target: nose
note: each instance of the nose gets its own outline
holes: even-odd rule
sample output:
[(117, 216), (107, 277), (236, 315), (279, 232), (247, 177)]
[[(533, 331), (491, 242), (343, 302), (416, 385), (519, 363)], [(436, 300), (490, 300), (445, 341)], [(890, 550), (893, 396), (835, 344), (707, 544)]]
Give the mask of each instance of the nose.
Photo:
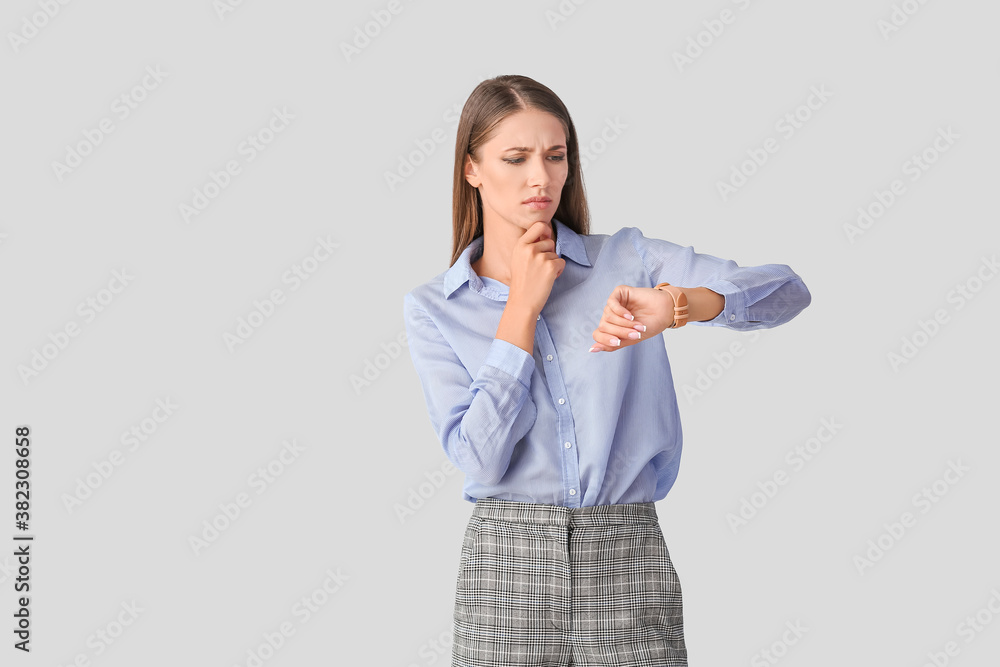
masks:
[(530, 162), (531, 166), (529, 176), (529, 185), (533, 187), (544, 187), (548, 185), (550, 180), (549, 168), (549, 164), (546, 164), (545, 156), (533, 156)]

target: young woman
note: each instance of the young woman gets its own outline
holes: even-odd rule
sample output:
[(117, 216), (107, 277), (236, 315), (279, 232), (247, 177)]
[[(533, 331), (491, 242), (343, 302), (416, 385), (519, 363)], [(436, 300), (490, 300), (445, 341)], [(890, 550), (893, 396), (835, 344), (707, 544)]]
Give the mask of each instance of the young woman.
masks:
[(692, 323), (744, 330), (774, 327), (791, 319), (810, 303), (810, 294), (800, 278), (785, 264), (747, 267), (645, 235), (634, 225), (610, 234), (591, 234), (575, 127), (562, 101), (544, 85), (524, 76), (500, 76), (479, 83), (464, 106), (457, 132), (453, 198), (453, 254), (450, 268), (404, 295), (404, 318), (412, 361), (419, 377), (432, 424), (449, 460), (466, 475), (462, 498), (475, 504), (462, 544), (455, 596), (453, 667), (531, 665), (686, 666), (681, 587), (659, 525), (654, 502), (665, 497), (676, 479), (681, 451), (679, 412), (662, 332)]

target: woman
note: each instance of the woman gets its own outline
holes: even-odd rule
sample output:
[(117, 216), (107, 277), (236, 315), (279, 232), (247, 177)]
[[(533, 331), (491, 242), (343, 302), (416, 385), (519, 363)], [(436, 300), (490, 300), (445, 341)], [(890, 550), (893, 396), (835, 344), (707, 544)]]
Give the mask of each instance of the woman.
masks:
[(566, 107), (551, 90), (526, 76), (501, 76), (481, 82), (464, 105), (457, 133), (453, 199), (452, 267), (404, 295), (404, 315), (409, 347), (434, 429), (450, 461), (465, 474), (463, 498), (475, 504), (462, 544), (455, 596), (453, 666), (544, 665), (687, 666), (680, 585), (658, 522), (654, 502), (665, 497), (676, 477), (681, 451), (679, 412), (661, 331), (691, 322), (743, 330), (773, 327), (791, 319), (810, 303), (810, 294), (800, 278), (786, 265), (746, 267), (642, 234), (638, 227), (623, 227), (613, 235), (591, 234), (575, 128)]

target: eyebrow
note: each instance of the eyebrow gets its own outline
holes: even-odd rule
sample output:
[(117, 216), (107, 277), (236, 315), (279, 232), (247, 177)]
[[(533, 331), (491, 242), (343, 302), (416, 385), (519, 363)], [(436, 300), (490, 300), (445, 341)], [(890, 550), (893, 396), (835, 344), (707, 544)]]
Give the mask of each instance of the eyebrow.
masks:
[[(511, 147), (503, 150), (504, 152), (513, 151), (526, 152), (530, 153), (533, 152), (533, 149), (526, 147)], [(567, 148), (563, 145), (555, 145), (546, 150), (552, 151), (551, 150), (563, 149)]]

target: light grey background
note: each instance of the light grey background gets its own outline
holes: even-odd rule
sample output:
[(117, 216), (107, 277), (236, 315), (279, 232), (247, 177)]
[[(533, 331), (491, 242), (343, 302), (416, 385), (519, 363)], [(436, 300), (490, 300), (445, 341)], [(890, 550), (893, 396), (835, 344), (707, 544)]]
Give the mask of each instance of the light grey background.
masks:
[[(954, 641), (948, 665), (985, 665), (1000, 649), (1000, 556), (997, 531), (996, 328), (1000, 282), (987, 262), (1000, 251), (996, 219), (999, 7), (989, 2), (674, 2), (410, 2), (326, 3), (245, 1), (222, 14), (212, 2), (138, 3), (15, 0), (2, 10), (2, 210), (0, 216), (3, 484), (0, 608), (9, 630), (14, 607), (13, 432), (22, 423), (32, 426), (32, 654), (16, 652), (6, 631), (3, 664), (153, 664), (246, 665), (283, 623), (293, 631), (263, 665), (447, 665), (461, 536), (472, 507), (460, 499), (461, 473), (449, 475), (403, 340), (402, 295), (449, 266), (454, 135), (460, 107), (480, 79), (509, 72), (531, 76), (560, 94), (594, 157), (584, 169), (595, 234), (629, 227), (747, 265), (785, 262), (804, 278), (814, 302), (792, 322), (754, 337), (720, 328), (690, 327), (664, 335), (680, 397), (686, 444), (678, 481), (656, 508), (684, 590), (686, 636), (692, 665), (766, 665), (765, 648), (787, 665), (924, 664)], [(771, 136), (780, 148), (725, 202), (716, 187)], [(897, 178), (906, 189), (853, 243), (844, 229)], [(780, 470), (788, 481), (735, 533), (726, 518)], [(276, 288), (286, 300), (232, 351), (224, 339)], [(180, 211), (232, 159), (241, 169), (203, 211), (186, 221)], [(242, 492), (253, 501), (209, 545), (197, 551), (189, 543)], [(106, 118), (115, 128), (61, 180), (54, 167)], [(825, 418), (841, 425), (810, 461), (796, 471), (785, 454), (816, 436)], [(293, 116), (251, 162), (240, 144), (269, 125), (275, 108)], [(301, 450), (262, 491), (250, 478), (293, 439)], [(338, 247), (298, 286), (282, 277), (312, 254), (320, 238)], [(66, 500), (117, 450), (123, 459), (87, 498), (69, 509)], [(142, 610), (110, 645), (96, 640), (133, 602)], [(937, 160), (914, 181), (905, 164), (925, 151)], [(806, 121), (788, 138), (775, 125), (796, 109)], [(119, 438), (144, 422), (150, 434), (133, 450)], [(349, 58), (342, 50), (367, 27), (376, 36)], [(37, 376), (20, 374), (47, 345), (51, 357)], [(420, 163), (394, 188), (385, 180), (402, 162)], [(867, 568), (857, 563), (880, 539), (889, 549)], [(78, 303), (112, 296), (90, 322)], [(886, 532), (906, 511), (916, 519), (897, 539)], [(53, 342), (70, 322), (81, 328), (60, 350)], [(701, 374), (715, 376), (702, 394), (684, 399)], [(826, 102), (802, 109), (814, 88), (830, 92)], [(951, 483), (941, 480), (952, 462), (969, 469)], [(179, 406), (158, 424), (157, 399)], [(307, 618), (296, 605), (310, 595), (320, 602)], [(903, 338), (921, 345), (902, 365)], [(697, 57), (679, 68), (675, 55), (690, 47)], [(723, 353), (739, 340), (745, 353), (727, 361)], [(122, 118), (120, 95), (140, 101)], [(938, 480), (936, 502), (918, 500)], [(115, 270), (132, 277), (122, 290)]]

